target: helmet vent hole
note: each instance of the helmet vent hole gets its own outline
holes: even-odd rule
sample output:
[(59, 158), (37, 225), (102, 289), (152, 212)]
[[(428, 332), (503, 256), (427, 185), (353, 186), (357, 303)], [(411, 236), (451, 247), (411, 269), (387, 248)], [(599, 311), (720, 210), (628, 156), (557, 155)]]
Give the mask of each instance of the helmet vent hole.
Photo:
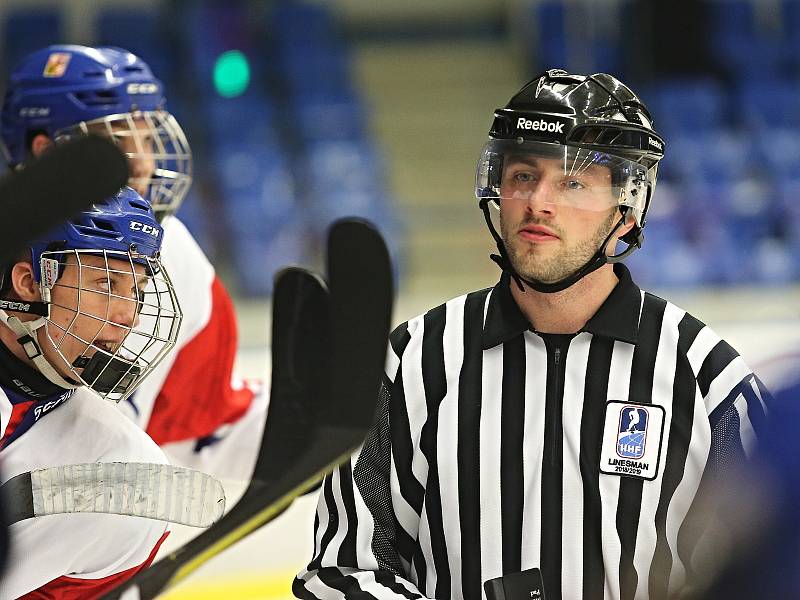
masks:
[(75, 95), (77, 99), (87, 106), (101, 106), (111, 104), (118, 102), (118, 97), (116, 92), (112, 90), (101, 90), (103, 91), (79, 92)]
[(75, 222), (73, 223), (77, 231), (93, 237), (104, 237), (110, 239), (118, 239), (120, 236), (112, 224), (107, 221), (99, 219), (91, 219), (90, 223), (83, 223)]
[(149, 206), (145, 201), (141, 200), (131, 200), (130, 205), (134, 208), (142, 210), (146, 212), (148, 211), (150, 207)]

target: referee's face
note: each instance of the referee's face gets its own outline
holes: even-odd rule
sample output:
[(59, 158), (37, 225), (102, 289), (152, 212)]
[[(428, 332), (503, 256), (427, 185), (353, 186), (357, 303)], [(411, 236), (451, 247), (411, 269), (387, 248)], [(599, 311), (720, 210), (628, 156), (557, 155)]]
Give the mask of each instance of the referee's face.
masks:
[(558, 281), (572, 274), (584, 265), (598, 249), (615, 224), (619, 212), (611, 192), (611, 173), (607, 167), (595, 166), (579, 174), (565, 174), (562, 160), (537, 157), (518, 157), (508, 160), (503, 168), (500, 207), (501, 232), (513, 266), (523, 277), (549, 283)]

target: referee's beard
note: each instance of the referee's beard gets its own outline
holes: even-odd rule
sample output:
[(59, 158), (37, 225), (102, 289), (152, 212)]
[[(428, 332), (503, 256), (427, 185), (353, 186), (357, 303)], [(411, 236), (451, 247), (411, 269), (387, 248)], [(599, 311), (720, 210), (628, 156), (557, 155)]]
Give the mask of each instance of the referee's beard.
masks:
[[(570, 235), (549, 220), (531, 216), (518, 222), (510, 223), (504, 216), (502, 210), (500, 215), (501, 235), (511, 263), (516, 272), (524, 279), (539, 281), (545, 283), (553, 283), (570, 276), (586, 264), (598, 250), (620, 217), (619, 209), (611, 209), (607, 217), (587, 239), (572, 241)], [(519, 234), (520, 229), (528, 225), (541, 225), (549, 228), (560, 238), (556, 241), (540, 243), (530, 242), (522, 238)]]

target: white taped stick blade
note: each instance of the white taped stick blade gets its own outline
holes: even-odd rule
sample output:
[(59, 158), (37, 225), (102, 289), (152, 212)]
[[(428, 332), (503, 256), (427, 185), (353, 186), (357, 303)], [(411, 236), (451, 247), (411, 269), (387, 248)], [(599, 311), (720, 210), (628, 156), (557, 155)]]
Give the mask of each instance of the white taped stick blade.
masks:
[(31, 471), (31, 482), (34, 516), (73, 513), (106, 513), (142, 517), (197, 527), (208, 527), (220, 519), (225, 509), (225, 495), (221, 483), (210, 475), (197, 471), (165, 464), (112, 462), (69, 465)]

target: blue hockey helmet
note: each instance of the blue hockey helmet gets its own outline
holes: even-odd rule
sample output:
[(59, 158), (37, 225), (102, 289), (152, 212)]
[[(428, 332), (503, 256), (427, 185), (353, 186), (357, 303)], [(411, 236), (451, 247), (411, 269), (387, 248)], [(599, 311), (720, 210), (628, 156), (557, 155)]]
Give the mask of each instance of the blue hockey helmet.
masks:
[[(39, 371), (52, 382), (64, 388), (87, 386), (105, 398), (117, 401), (129, 396), (175, 345), (182, 316), (174, 287), (160, 261), (163, 230), (148, 202), (128, 186), (114, 196), (94, 205), (31, 243), (31, 263), (42, 301), (21, 301), (19, 297), (0, 299), (0, 319), (18, 335), (18, 341)], [(35, 319), (10, 316), (9, 312), (40, 316)], [(113, 344), (109, 340), (109, 331), (115, 332)], [(67, 267), (74, 270), (67, 276)]]
[(130, 184), (149, 200), (158, 215), (175, 213), (189, 189), (192, 169), (191, 152), (182, 129), (165, 107), (166, 103), (162, 82), (156, 78), (143, 60), (126, 50), (112, 47), (90, 47), (74, 45), (53, 45), (31, 53), (12, 71), (0, 116), (0, 134), (6, 160), (12, 168), (24, 163), (30, 152), (30, 144), (36, 134), (43, 133), (56, 142), (90, 133), (105, 135), (117, 141), (130, 158), (132, 175)]
[(41, 283), (41, 257), (54, 249), (61, 251), (77, 251), (89, 254), (108, 252), (117, 255), (129, 255), (132, 263), (144, 265), (149, 272), (155, 270), (158, 261), (164, 233), (149, 203), (130, 187), (125, 187), (117, 194), (91, 207), (58, 227), (31, 244), (32, 260), (36, 280)]

